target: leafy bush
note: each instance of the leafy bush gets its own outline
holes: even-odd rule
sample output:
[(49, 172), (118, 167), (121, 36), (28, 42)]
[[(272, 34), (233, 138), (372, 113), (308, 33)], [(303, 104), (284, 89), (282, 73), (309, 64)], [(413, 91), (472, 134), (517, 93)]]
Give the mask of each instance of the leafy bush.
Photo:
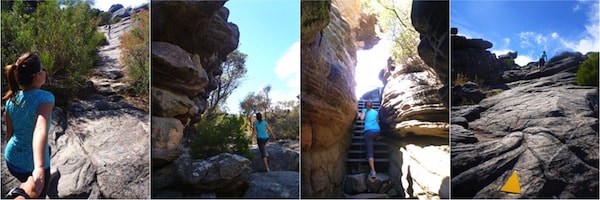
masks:
[(299, 112), (300, 108), (298, 100), (290, 100), (288, 101), (282, 101), (277, 104), (279, 105), (271, 107), (271, 112), (264, 114), (269, 115), (265, 118), (269, 123), (269, 125), (273, 131), (277, 139), (299, 139), (299, 132), (300, 116)]
[(599, 82), (598, 77), (598, 62), (599, 62), (598, 58), (599, 54), (598, 52), (595, 52), (591, 54), (589, 58), (582, 63), (577, 72), (577, 75), (576, 82), (578, 85), (597, 86), (598, 86)]
[(506, 59), (501, 60), (504, 62), (505, 66), (510, 67), (514, 66), (515, 64), (515, 63), (514, 59), (510, 58)]
[(94, 12), (90, 7), (89, 2), (75, 1), (52, 1), (47, 1), (37, 4), (35, 8), (22, 1), (14, 1), (11, 9), (7, 8), (2, 10), (2, 30), (2, 65), (5, 66), (15, 61), (21, 53), (29, 51), (38, 52), (43, 64), (51, 78), (47, 83), (46, 87), (68, 89), (67, 95), (71, 95), (84, 85), (90, 70), (97, 58), (96, 51), (104, 37), (97, 33), (96, 27), (99, 21), (94, 17)]
[(120, 59), (127, 67), (126, 74), (127, 72), (128, 79), (132, 84), (135, 95), (140, 96), (147, 97), (149, 93), (149, 73), (150, 69), (149, 54), (149, 16), (148, 11), (143, 10), (132, 16), (133, 29), (130, 32), (124, 33), (121, 39), (121, 52)]
[(112, 18), (112, 13), (108, 12), (100, 12), (97, 17), (98, 17), (99, 21), (99, 26), (104, 26), (110, 24), (111, 16)]
[(198, 132), (198, 136), (193, 140), (190, 150), (190, 155), (195, 158), (199, 158), (203, 159), (223, 153), (232, 153), (244, 156), (251, 160), (253, 159), (254, 155), (250, 152), (249, 147), (251, 141), (245, 134), (246, 121), (245, 121), (243, 116), (227, 115), (221, 115), (213, 118), (204, 120), (197, 124), (196, 128)]

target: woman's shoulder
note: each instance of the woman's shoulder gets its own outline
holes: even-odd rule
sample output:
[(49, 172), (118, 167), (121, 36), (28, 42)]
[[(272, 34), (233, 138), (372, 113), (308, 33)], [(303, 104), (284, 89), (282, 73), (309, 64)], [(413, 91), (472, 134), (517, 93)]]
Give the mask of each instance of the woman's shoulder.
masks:
[(50, 102), (54, 103), (55, 98), (52, 92), (44, 90), (39, 89), (38, 91), (37, 89), (37, 96), (43, 100), (52, 101)]

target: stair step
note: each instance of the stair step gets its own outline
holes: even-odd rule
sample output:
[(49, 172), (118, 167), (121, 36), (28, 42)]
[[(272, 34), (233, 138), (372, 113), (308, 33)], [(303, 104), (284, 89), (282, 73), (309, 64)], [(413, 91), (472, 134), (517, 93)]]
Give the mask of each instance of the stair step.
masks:
[[(347, 162), (367, 162), (369, 161), (365, 158), (349, 158), (348, 157)], [(385, 158), (375, 158), (374, 161), (377, 162), (389, 162), (389, 159)]]
[[(388, 144), (384, 142), (374, 141), (374, 146), (388, 146)], [(350, 144), (353, 146), (363, 146), (366, 144), (363, 142), (354, 142)]]
[[(349, 154), (353, 153), (351, 154), (358, 153), (364, 153), (362, 154), (366, 153), (366, 150), (349, 150), (348, 152)], [(374, 153), (390, 153), (386, 150), (374, 150)]]

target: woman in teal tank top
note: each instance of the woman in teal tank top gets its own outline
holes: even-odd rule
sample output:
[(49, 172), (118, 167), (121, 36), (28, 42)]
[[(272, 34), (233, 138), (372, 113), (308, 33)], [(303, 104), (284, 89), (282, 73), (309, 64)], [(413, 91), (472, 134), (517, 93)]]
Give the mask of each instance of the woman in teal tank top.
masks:
[(35, 190), (41, 199), (46, 197), (46, 188), (49, 182), (50, 170), (50, 159), (49, 146), (47, 142), (49, 129), (52, 121), (51, 114), (54, 104), (54, 95), (48, 91), (40, 90), (41, 86), (45, 84), (47, 75), (39, 58), (36, 54), (30, 53), (25, 53), (13, 64), (5, 67), (6, 75), (8, 82), (9, 89), (2, 100), (6, 102), (6, 110), (4, 119), (6, 120), (6, 134), (7, 142), (4, 156), (10, 173), (20, 181), (25, 182), (31, 176), (35, 184)]
[(263, 159), (263, 163), (266, 169), (266, 171), (270, 171), (270, 169), (268, 163), (268, 156), (269, 158), (267, 147), (267, 143), (269, 139), (269, 134), (271, 134), (276, 141), (276, 138), (270, 127), (269, 127), (267, 122), (262, 119), (262, 114), (257, 112), (256, 117), (258, 119), (253, 122), (253, 129), (256, 134), (258, 146), (261, 153)]

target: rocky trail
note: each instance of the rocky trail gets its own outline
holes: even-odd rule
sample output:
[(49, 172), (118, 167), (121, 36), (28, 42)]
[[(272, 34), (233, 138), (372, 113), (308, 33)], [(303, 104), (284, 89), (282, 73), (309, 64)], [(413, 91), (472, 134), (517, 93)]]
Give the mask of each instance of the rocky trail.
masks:
[[(500, 93), (485, 98), (475, 105), (457, 106), (452, 108), (451, 140), (452, 144), (452, 196), (456, 198), (462, 197), (475, 198), (592, 198), (598, 196), (598, 151), (599, 147), (598, 118), (598, 87), (580, 86), (574, 84), (576, 68), (586, 57), (578, 53), (564, 53), (553, 57), (542, 70), (525, 67), (504, 72), (507, 88)], [(520, 184), (521, 194), (510, 194), (499, 190), (513, 172), (517, 172)]]
[[(132, 27), (130, 18), (125, 18), (120, 22), (112, 25), (110, 38), (107, 45), (100, 47), (98, 51), (100, 60), (92, 70), (89, 80), (79, 94), (79, 98), (70, 102), (64, 107), (55, 107), (52, 113), (53, 117), (52, 126), (48, 138), (51, 149), (51, 183), (48, 196), (52, 198), (149, 198), (150, 193), (149, 172), (149, 112), (132, 105), (130, 98), (123, 95), (123, 91), (127, 89), (123, 73), (124, 68), (119, 62), (119, 51), (120, 36)], [(18, 184), (7, 171), (3, 173), (2, 195)], [(98, 30), (104, 33), (108, 37), (107, 29), (99, 26)], [(6, 170), (5, 162), (2, 162), (3, 170)]]

